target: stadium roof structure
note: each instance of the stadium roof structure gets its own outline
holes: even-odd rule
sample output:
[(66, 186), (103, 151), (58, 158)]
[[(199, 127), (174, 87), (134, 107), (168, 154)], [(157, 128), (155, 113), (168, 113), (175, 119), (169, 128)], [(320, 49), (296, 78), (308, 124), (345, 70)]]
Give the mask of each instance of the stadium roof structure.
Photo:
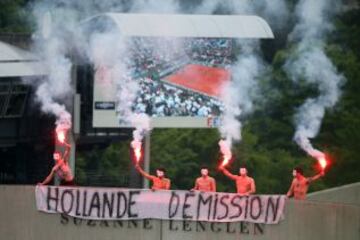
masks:
[(0, 77), (20, 77), (33, 76), (46, 75), (41, 63), (37, 57), (30, 53), (26, 51), (14, 46), (0, 41)]
[(82, 23), (90, 30), (94, 30), (99, 31), (99, 29), (107, 30), (116, 28), (125, 36), (152, 37), (191, 37), (214, 38), (274, 38), (273, 32), (266, 21), (258, 16), (232, 15), (196, 15), (174, 14), (144, 14), (122, 13), (106, 13), (89, 18)]

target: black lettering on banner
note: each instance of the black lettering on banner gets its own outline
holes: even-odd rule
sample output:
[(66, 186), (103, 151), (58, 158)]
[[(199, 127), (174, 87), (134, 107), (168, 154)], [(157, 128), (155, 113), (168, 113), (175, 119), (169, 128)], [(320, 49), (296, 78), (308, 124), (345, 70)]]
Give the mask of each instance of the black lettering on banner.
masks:
[(76, 216), (80, 216), (81, 215), (79, 207), (80, 207), (80, 192), (78, 188), (76, 191), (76, 207), (75, 214)]
[(209, 220), (211, 212), (212, 202), (213, 197), (214, 196), (210, 195), (206, 198), (203, 198), (203, 194), (200, 193), (198, 196), (197, 213), (197, 217), (195, 218), (199, 219), (201, 210), (201, 205), (207, 205), (208, 203), (208, 213), (207, 220)]
[(217, 210), (218, 198), (218, 194), (215, 194), (215, 198), (214, 202), (213, 213), (212, 219), (216, 219)]
[(94, 192), (94, 193), (90, 202), (89, 210), (88, 212), (88, 216), (91, 216), (92, 214), (93, 209), (97, 210), (96, 211), (96, 215), (99, 219), (100, 217), (100, 203), (99, 194), (98, 192)]
[(83, 215), (84, 217), (89, 215), (86, 214), (87, 199), (87, 192), (88, 191), (84, 190), (83, 195)]
[(77, 218), (73, 218), (73, 221), (74, 225), (78, 226), (82, 225), (83, 219)]
[(139, 195), (140, 193), (140, 191), (130, 191), (129, 194), (129, 200), (128, 213), (128, 217), (130, 218), (134, 217), (134, 218), (138, 217), (138, 213), (132, 213), (131, 208), (132, 210), (132, 206), (136, 204), (136, 202), (137, 201), (133, 200), (134, 195)]
[(240, 233), (245, 234), (249, 234), (250, 232), (248, 228), (248, 223), (246, 222), (240, 222)]
[(108, 221), (104, 220), (101, 220), (99, 226), (102, 227), (109, 227)]
[[(176, 214), (178, 210), (180, 202), (180, 197), (174, 190), (173, 192), (172, 190), (171, 195), (168, 207), (168, 215), (170, 219), (174, 217)], [(175, 206), (177, 207), (175, 209), (173, 213), (172, 210), (173, 201), (177, 201)]]
[(153, 229), (153, 225), (152, 227), (151, 223), (149, 219), (144, 219), (143, 222), (143, 229), (149, 229), (147, 230), (152, 229)]
[(229, 213), (229, 208), (226, 202), (224, 201), (229, 198), (229, 195), (223, 195), (220, 199), (220, 205), (221, 205), (225, 208), (225, 212), (223, 216), (216, 218), (219, 220), (221, 220), (227, 218)]
[(109, 214), (108, 216), (111, 217), (113, 216), (113, 210), (114, 198), (114, 194), (112, 191), (111, 196), (111, 200), (109, 200), (109, 197), (107, 192), (104, 192), (103, 195), (103, 202), (102, 215), (103, 219), (105, 216), (105, 212), (106, 208)]
[(238, 209), (237, 214), (235, 214), (231, 216), (230, 215), (230, 219), (232, 219), (240, 217), (242, 213), (242, 209), (240, 203), (236, 202), (236, 200), (240, 200), (241, 202), (242, 196), (236, 195), (234, 196), (233, 196), (231, 200), (231, 204), (234, 208)]
[[(219, 223), (215, 222), (211, 222), (210, 224), (210, 228), (212, 232), (216, 232), (216, 233), (221, 231), (221, 229), (217, 224)], [(217, 228), (214, 227), (217, 226)]]
[[(172, 223), (171, 227), (181, 230), (192, 228), (193, 231), (200, 232), (209, 230), (211, 225), (202, 222), (188, 223), (187, 220), (210, 221), (220, 222), (224, 221), (228, 222), (231, 219), (247, 222), (273, 223), (278, 220), (281, 213), (280, 209), (283, 203), (283, 196), (262, 196), (258, 195), (244, 196), (222, 193), (186, 192), (170, 191), (166, 197), (166, 202), (169, 198), (168, 210), (169, 220), (179, 218), (185, 222)], [(41, 203), (47, 204), (48, 211), (56, 211), (61, 214), (60, 223), (64, 225), (72, 223), (72, 217), (68, 216), (69, 214), (73, 216), (80, 216), (84, 219), (101, 219), (108, 220), (107, 223), (100, 223), (101, 226), (112, 226), (113, 223), (109, 222), (112, 217), (113, 220), (130, 217), (129, 219), (143, 218), (137, 201), (142, 192), (129, 190), (123, 191), (113, 191), (92, 189), (88, 189), (89, 193), (88, 204), (86, 204), (87, 191), (80, 188), (65, 188), (47, 187), (40, 197), (42, 197)], [(241, 224), (242, 231), (248, 231), (263, 235), (264, 229), (263, 225), (256, 225), (253, 229), (251, 225)], [(239, 232), (237, 225), (225, 224), (215, 225), (215, 228), (220, 227), (220, 231), (232, 233)], [(152, 229), (154, 227), (151, 221), (145, 220), (141, 220), (139, 227)], [(84, 220), (84, 225), (86, 224), (86, 220)]]
[(254, 235), (257, 235), (259, 232), (262, 236), (264, 233), (264, 229), (265, 225), (263, 224), (255, 223), (254, 226)]
[[(117, 218), (121, 218), (125, 215), (127, 208), (127, 198), (125, 194), (126, 193), (121, 192), (117, 192)], [(124, 205), (123, 213), (122, 211), (120, 214), (121, 206), (121, 201), (122, 203), (121, 199), (123, 199)]]
[(272, 221), (275, 221), (277, 219), (279, 204), (280, 206), (280, 196), (278, 197), (276, 197), (276, 205), (274, 202), (273, 198), (271, 197), (268, 198), (267, 206), (266, 211), (265, 222), (268, 223), (268, 219), (270, 207), (271, 207), (272, 211), (273, 218)]
[(129, 220), (128, 223), (128, 228), (132, 228), (131, 225), (135, 228), (138, 228), (138, 222), (135, 220)]
[[(51, 193), (53, 188), (51, 187), (47, 187), (47, 211), (52, 210), (56, 211), (58, 207), (59, 195), (59, 189), (56, 187), (54, 187), (55, 192), (55, 196), (51, 196), (53, 195)], [(50, 204), (51, 201), (54, 201), (55, 203), (55, 208), (53, 209), (51, 209)]]
[(249, 200), (248, 202), (249, 198), (250, 197), (246, 196), (246, 201), (245, 206), (246, 204), (245, 209), (245, 214), (244, 219), (246, 219), (248, 214), (248, 204)]
[[(67, 189), (63, 191), (61, 197), (61, 204), (62, 212), (69, 214), (71, 211), (73, 207), (74, 197), (73, 193), (71, 189)], [(69, 195), (70, 199), (66, 200), (65, 197), (67, 195)], [(64, 209), (67, 207), (64, 205), (69, 205), (68, 209)]]
[[(259, 219), (260, 216), (262, 212), (262, 205), (261, 198), (257, 196), (255, 196), (251, 198), (250, 210), (250, 214), (251, 218), (255, 220)], [(256, 214), (253, 213), (256, 211), (256, 207), (254, 207), (254, 203), (257, 202), (258, 213)]]
[(196, 230), (198, 233), (199, 231), (200, 233), (199, 228), (201, 228), (202, 232), (206, 231), (205, 224), (204, 226), (204, 222), (197, 221), (196, 224)]
[(61, 218), (60, 223), (63, 225), (67, 225), (69, 221), (69, 219), (67, 215), (65, 214), (61, 214)]
[(191, 205), (187, 202), (190, 197), (194, 197), (195, 195), (195, 193), (193, 192), (189, 192), (185, 193), (185, 196), (183, 204), (183, 215), (182, 213), (183, 219), (191, 219), (194, 217), (190, 215), (188, 215), (186, 213), (186, 209), (188, 209)]
[(96, 226), (96, 222), (93, 220), (88, 220), (87, 222), (87, 226), (94, 227)]
[(226, 231), (227, 233), (231, 233), (232, 234), (236, 232), (234, 228), (232, 228), (230, 227), (234, 225), (230, 222), (227, 222), (226, 225)]
[(190, 232), (192, 230), (191, 227), (190, 222), (188, 221), (182, 221), (183, 225), (182, 223), (183, 229), (183, 231), (188, 232)]
[(169, 230), (172, 231), (177, 231), (178, 229), (178, 227), (174, 228), (173, 223), (175, 222), (173, 220), (169, 220)]

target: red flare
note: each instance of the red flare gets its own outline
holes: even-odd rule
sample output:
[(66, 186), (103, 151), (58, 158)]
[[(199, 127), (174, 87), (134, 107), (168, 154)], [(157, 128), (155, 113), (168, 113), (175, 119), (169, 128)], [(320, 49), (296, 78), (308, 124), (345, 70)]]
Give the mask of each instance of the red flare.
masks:
[(133, 140), (131, 143), (131, 146), (133, 150), (136, 162), (136, 163), (140, 163), (139, 162), (141, 158), (142, 152), (142, 145), (141, 141), (137, 140)]
[(221, 164), (222, 167), (226, 167), (224, 166), (228, 165), (230, 159), (226, 157), (224, 157), (223, 162)]
[(231, 145), (230, 141), (228, 141), (221, 139), (223, 140), (220, 140), (218, 144), (219, 144), (221, 153), (222, 153), (223, 159), (222, 164), (221, 162), (220, 167), (224, 167), (228, 164), (232, 157), (231, 149)]
[(320, 157), (319, 159), (318, 157), (318, 162), (322, 170), (324, 170), (325, 169), (327, 165), (327, 161), (325, 157)]
[(64, 143), (65, 141), (65, 135), (66, 135), (64, 131), (58, 131), (57, 134), (58, 141), (61, 143)]
[(136, 147), (138, 148), (134, 148), (134, 152), (137, 164), (140, 160), (141, 156), (141, 147)]
[(220, 165), (220, 167), (224, 167), (229, 164), (229, 163), (231, 159), (231, 157), (227, 156), (223, 156), (223, 159)]

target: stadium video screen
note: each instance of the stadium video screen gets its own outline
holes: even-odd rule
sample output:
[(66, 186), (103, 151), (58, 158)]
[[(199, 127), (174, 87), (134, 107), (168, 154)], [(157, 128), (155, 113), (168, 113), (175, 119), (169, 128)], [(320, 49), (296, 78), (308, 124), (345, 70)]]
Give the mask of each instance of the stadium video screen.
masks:
[[(151, 127), (195, 127), (199, 128), (216, 127), (221, 124), (221, 117), (224, 107), (220, 99), (221, 87), (231, 79), (231, 66), (235, 58), (234, 49), (234, 40), (227, 38), (174, 38), (132, 37), (127, 40), (127, 51), (126, 56), (123, 60), (132, 79), (138, 83), (139, 88), (135, 99), (131, 106), (133, 112), (140, 113), (145, 113), (151, 117)], [(94, 80), (94, 100), (93, 127), (128, 127), (125, 122), (121, 121), (121, 114), (116, 112), (116, 86), (110, 81), (111, 77), (106, 68), (99, 67), (95, 69)]]

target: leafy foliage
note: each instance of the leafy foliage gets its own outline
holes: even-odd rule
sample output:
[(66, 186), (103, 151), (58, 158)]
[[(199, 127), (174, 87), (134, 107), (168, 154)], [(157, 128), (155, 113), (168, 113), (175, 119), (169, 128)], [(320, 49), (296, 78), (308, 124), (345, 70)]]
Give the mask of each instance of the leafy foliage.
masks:
[(29, 19), (28, 13), (24, 10), (25, 7), (29, 1), (30, 0), (1, 0), (0, 3), (0, 32), (29, 32), (29, 27), (27, 23)]

